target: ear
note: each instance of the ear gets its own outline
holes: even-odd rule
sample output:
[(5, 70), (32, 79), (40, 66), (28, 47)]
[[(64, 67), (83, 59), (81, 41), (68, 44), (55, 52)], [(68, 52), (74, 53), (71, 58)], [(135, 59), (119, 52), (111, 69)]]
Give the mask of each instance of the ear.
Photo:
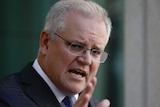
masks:
[(51, 38), (51, 37), (47, 31), (42, 31), (40, 37), (40, 51), (42, 54), (46, 54), (46, 53), (48, 49)]

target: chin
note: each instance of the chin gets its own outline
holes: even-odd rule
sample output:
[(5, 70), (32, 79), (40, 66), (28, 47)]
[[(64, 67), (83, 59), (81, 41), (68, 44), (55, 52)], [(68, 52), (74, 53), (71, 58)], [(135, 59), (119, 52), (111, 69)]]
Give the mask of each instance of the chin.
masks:
[(84, 87), (70, 87), (69, 92), (68, 90), (69, 93), (67, 94), (71, 95), (69, 96), (81, 93), (84, 89)]

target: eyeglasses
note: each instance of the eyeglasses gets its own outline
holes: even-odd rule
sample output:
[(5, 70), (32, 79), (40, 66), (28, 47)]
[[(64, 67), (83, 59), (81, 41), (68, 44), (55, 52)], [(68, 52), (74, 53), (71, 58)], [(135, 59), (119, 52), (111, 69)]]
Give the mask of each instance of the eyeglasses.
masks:
[(96, 49), (88, 49), (88, 48), (84, 46), (79, 43), (70, 42), (67, 40), (63, 38), (63, 37), (56, 33), (54, 33), (55, 35), (59, 37), (63, 40), (69, 44), (68, 51), (69, 49), (70, 54), (74, 55), (75, 56), (81, 56), (85, 54), (86, 54), (87, 51), (90, 51), (90, 55), (91, 55), (93, 60), (100, 63), (104, 63), (107, 58), (109, 54), (106, 52)]

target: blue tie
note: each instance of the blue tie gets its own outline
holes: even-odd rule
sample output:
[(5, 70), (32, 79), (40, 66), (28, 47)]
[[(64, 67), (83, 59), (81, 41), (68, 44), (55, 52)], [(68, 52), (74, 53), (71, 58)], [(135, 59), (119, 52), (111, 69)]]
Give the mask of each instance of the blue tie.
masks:
[(75, 99), (67, 96), (61, 101), (65, 104), (66, 107), (72, 107), (75, 102)]

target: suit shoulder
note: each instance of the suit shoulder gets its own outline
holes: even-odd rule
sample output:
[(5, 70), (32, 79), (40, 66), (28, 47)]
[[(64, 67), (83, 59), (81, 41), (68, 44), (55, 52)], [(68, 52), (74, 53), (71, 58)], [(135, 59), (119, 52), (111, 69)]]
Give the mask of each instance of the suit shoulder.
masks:
[(6, 77), (0, 80), (0, 93), (3, 92), (13, 91), (12, 92), (15, 90), (16, 90), (19, 85), (19, 76), (18, 75), (20, 74), (17, 73), (15, 74), (13, 74)]

